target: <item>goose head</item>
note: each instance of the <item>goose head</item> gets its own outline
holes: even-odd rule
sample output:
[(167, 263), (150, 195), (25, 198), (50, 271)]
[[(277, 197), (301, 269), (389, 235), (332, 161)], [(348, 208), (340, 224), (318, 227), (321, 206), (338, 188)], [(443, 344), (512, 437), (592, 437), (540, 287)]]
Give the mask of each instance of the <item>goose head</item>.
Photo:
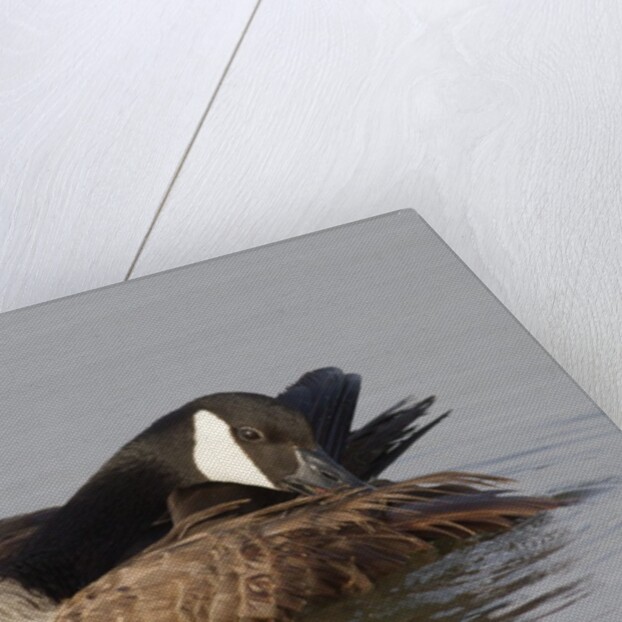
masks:
[(25, 589), (40, 592), (58, 603), (114, 567), (154, 521), (166, 511), (167, 499), (174, 490), (212, 481), (296, 492), (312, 492), (346, 485), (359, 486), (361, 482), (327, 456), (316, 442), (310, 426), (303, 415), (280, 404), (274, 399), (255, 394), (223, 393), (200, 398), (161, 418), (124, 446), (85, 483), (50, 520), (32, 535), (15, 558), (0, 567), (0, 578), (15, 579)]
[(214, 481), (257, 486), (272, 489), (306, 493), (343, 486), (363, 486), (362, 482), (330, 458), (317, 443), (309, 423), (303, 415), (267, 396), (249, 393), (220, 393), (199, 398), (159, 420), (135, 440), (136, 445), (148, 445), (153, 455), (169, 464), (177, 473), (179, 480), (178, 485), (191, 485), (207, 481)]

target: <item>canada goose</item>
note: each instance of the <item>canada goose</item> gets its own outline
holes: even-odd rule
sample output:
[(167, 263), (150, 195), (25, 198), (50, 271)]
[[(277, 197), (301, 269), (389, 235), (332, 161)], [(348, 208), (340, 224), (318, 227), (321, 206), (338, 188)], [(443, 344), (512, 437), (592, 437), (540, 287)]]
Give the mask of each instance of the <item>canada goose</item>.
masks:
[[(509, 518), (527, 516), (556, 505), (552, 500), (507, 496), (481, 489), (495, 479), (463, 474), (446, 474), (373, 489), (361, 487), (361, 480), (375, 476), (444, 415), (418, 430), (411, 425), (432, 403), (400, 404), (360, 430), (350, 433), (350, 424), (359, 387), (359, 378), (331, 368), (312, 372), (275, 399), (253, 394), (217, 394), (196, 400), (160, 419), (115, 454), (63, 507), (5, 521), (0, 527), (0, 621), (152, 620), (188, 620), (219, 622), (238, 620), (287, 620), (315, 597), (351, 591), (369, 584), (377, 575), (402, 563), (406, 553), (424, 548), (423, 535), (463, 535), (510, 526)], [(292, 492), (316, 492), (342, 485), (354, 486), (356, 490), (289, 501)], [(176, 525), (169, 535), (153, 543), (169, 525), (160, 520), (167, 507)], [(254, 597), (234, 602), (238, 584)], [(340, 467), (328, 454), (351, 467), (355, 475)], [(305, 540), (322, 548), (315, 554), (305, 547)], [(128, 560), (127, 556), (151, 543), (151, 548)], [(341, 577), (333, 591), (326, 588), (332, 577)], [(302, 574), (310, 584), (286, 581)], [(340, 542), (343, 535), (353, 539), (349, 545)], [(171, 589), (165, 590), (160, 575)], [(260, 509), (278, 501), (274, 508)]]
[(229, 516), (244, 502), (239, 499), (182, 518), (165, 538), (145, 551), (136, 562), (123, 563), (61, 605), (54, 622), (257, 622), (261, 621), (284, 622), (293, 620), (311, 603), (369, 590), (380, 577), (403, 566), (414, 553), (434, 551), (433, 541), (442, 537), (460, 539), (512, 527), (513, 519), (529, 517), (559, 504), (550, 499), (506, 496), (485, 487), (503, 480), (459, 473), (441, 473), (372, 489), (357, 488), (334, 493), (303, 497), (235, 518)]

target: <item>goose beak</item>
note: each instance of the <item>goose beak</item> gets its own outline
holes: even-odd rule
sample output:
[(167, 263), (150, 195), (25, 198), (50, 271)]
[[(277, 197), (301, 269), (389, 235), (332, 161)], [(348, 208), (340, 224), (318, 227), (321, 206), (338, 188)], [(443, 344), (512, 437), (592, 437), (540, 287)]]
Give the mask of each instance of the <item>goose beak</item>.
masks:
[(295, 450), (299, 465), (297, 471), (281, 480), (281, 486), (285, 489), (296, 493), (311, 494), (325, 490), (337, 488), (341, 486), (356, 487), (368, 486), (330, 458), (320, 447), (314, 450), (302, 449)]

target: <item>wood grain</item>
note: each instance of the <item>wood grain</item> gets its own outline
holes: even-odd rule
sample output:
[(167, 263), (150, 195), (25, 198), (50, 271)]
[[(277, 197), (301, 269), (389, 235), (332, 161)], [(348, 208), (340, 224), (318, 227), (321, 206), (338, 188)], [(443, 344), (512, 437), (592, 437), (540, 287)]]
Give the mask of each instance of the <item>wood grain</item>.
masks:
[(142, 275), (394, 209), (415, 207), (504, 303), (616, 421), (622, 425), (622, 257), (618, 248), (622, 233), (620, 162), (622, 129), (621, 24), (619, 3), (614, 0), (552, 0), (536, 4), (515, 0), (432, 2), (361, 0), (303, 2), (264, 0), (133, 274)]
[(6, 310), (123, 280), (255, 6), (255, 0), (207, 0), (178, 3), (156, 0), (97, 2), (84, 3), (71, 0), (63, 2), (11, 3), (3, 8), (0, 30), (0, 309)]

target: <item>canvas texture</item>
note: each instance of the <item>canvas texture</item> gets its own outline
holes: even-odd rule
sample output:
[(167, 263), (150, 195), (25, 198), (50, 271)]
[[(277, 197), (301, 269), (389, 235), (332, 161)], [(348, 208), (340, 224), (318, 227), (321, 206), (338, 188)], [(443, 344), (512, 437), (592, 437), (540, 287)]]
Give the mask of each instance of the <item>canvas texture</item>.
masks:
[(414, 211), (398, 212), (25, 309), (0, 315), (0, 406), (2, 429), (0, 517), (62, 503), (118, 448), (161, 415), (198, 396), (221, 391), (248, 391), (275, 395), (307, 370), (330, 365), (361, 374), (364, 383), (355, 422), (359, 425), (403, 397), (436, 395), (435, 411), (452, 413), (389, 470), (388, 476), (399, 479), (445, 469), (481, 472), (515, 479), (518, 490), (531, 494), (573, 496), (578, 501), (500, 536), (451, 551), (437, 561), (400, 575), (370, 594), (330, 606), (323, 615), (329, 620), (618, 620), (622, 605), (621, 476), (622, 439), (617, 428)]

